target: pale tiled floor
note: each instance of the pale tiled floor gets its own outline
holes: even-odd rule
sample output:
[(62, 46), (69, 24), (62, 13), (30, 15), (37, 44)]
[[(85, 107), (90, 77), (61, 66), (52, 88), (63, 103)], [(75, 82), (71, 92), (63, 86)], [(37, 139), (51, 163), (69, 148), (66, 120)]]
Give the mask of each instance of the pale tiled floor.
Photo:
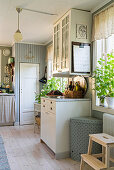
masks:
[(0, 127), (0, 134), (3, 138), (5, 147), (7, 154), (8, 159), (11, 169), (12, 170), (77, 170), (81, 169), (79, 167), (80, 163), (72, 160), (70, 159), (66, 159), (56, 160), (55, 161), (54, 156), (44, 144), (40, 143), (40, 138), (39, 134), (34, 134), (33, 131), (33, 126), (31, 125), (27, 125), (25, 126), (14, 126), (4, 127)]

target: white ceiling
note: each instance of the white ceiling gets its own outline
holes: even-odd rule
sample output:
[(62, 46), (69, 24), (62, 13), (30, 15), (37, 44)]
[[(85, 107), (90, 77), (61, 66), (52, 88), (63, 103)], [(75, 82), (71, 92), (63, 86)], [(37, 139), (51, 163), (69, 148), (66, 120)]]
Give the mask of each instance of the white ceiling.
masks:
[(20, 29), (23, 35), (23, 41), (25, 42), (38, 43), (44, 44), (51, 40), (52, 38), (53, 23), (62, 15), (71, 8), (77, 8), (87, 10), (91, 10), (97, 6), (101, 3), (102, 3), (107, 0), (0, 0), (0, 45), (10, 45), (14, 42), (13, 37), (14, 33), (17, 29), (17, 13), (15, 7), (20, 7), (27, 8), (51, 13), (55, 13), (59, 14), (56, 16), (52, 16), (35, 13), (27, 11), (22, 11), (20, 15)]

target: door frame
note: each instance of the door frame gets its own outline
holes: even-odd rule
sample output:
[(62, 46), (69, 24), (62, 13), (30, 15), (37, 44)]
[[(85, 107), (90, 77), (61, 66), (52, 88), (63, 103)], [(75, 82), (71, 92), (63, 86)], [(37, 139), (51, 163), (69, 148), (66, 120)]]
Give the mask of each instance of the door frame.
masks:
[[(21, 115), (21, 100), (20, 102), (21, 98), (20, 94), (21, 96), (21, 85), (20, 87), (21, 79), (21, 64), (26, 64), (39, 65), (39, 78), (40, 76), (40, 64), (39, 63), (35, 63), (23, 62), (19, 62), (19, 125), (23, 125), (21, 123), (21, 117), (20, 119)], [(39, 89), (38, 90), (40, 94), (40, 83), (39, 85)]]

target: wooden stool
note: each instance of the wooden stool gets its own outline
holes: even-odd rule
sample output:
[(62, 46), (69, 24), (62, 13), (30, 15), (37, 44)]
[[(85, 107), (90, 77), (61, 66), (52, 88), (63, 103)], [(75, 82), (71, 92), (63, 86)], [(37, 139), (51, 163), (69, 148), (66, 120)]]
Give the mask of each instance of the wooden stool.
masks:
[[(110, 148), (113, 147), (114, 147), (114, 137), (111, 136), (107, 134), (103, 133), (99, 134), (88, 135), (90, 136), (88, 149), (88, 153), (86, 154), (82, 154), (81, 157), (81, 161), (80, 170), (83, 170), (84, 166), (84, 162), (85, 162), (93, 168), (93, 169), (98, 170), (114, 170), (114, 167), (110, 167), (110, 161), (113, 162), (114, 162), (114, 158), (110, 158)], [(93, 141), (101, 145), (102, 145), (102, 153), (98, 154), (91, 154), (92, 149), (92, 145)], [(102, 158), (102, 162), (99, 160), (96, 158)]]

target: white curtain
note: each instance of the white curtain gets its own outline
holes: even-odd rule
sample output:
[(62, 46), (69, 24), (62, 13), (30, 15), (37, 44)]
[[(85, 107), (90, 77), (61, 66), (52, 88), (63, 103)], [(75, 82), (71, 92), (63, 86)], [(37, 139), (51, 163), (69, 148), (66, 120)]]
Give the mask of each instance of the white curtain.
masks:
[(112, 6), (101, 12), (95, 15), (93, 19), (93, 23), (92, 34), (92, 41), (100, 40), (103, 39), (107, 38), (113, 34), (114, 34), (114, 3)]
[(0, 124), (5, 123), (14, 123), (15, 121), (15, 96), (0, 96)]

